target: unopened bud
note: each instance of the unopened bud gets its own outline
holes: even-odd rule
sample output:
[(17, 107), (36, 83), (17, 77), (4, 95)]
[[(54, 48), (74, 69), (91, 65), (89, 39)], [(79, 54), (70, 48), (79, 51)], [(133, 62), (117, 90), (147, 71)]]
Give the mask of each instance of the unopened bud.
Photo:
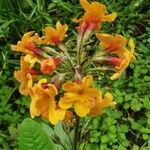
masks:
[(53, 73), (56, 68), (56, 63), (55, 65), (54, 59), (46, 59), (42, 61), (41, 66), (41, 72), (46, 75), (49, 74)]

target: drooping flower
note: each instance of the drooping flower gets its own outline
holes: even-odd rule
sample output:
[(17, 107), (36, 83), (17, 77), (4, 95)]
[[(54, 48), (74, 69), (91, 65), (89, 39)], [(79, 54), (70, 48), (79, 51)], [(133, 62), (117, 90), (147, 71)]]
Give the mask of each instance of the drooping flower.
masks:
[(100, 45), (102, 49), (106, 50), (107, 52), (111, 52), (119, 54), (124, 52), (125, 51), (125, 47), (127, 43), (126, 39), (122, 36), (120, 35), (115, 35), (115, 36), (107, 34), (98, 34), (97, 32), (96, 36), (100, 41)]
[(110, 22), (114, 21), (117, 16), (117, 15), (118, 14), (114, 13), (107, 15), (105, 15), (105, 13), (106, 7), (100, 3), (98, 2), (92, 2), (91, 4), (86, 0), (80, 0), (80, 3), (83, 8), (85, 11), (84, 15), (79, 19), (73, 19), (74, 22), (79, 23), (78, 31), (79, 30), (81, 32), (85, 32), (86, 29), (92, 29), (90, 30), (96, 29), (100, 30), (101, 24), (102, 22), (106, 22), (106, 21)]
[(11, 45), (11, 49), (14, 51), (18, 51), (28, 54), (38, 54), (40, 53), (40, 49), (36, 47), (34, 43), (40, 44), (41, 42), (41, 40), (39, 36), (37, 35), (39, 34), (34, 34), (34, 32), (30, 31), (32, 32), (28, 32), (24, 34), (21, 41), (18, 41), (17, 45)]
[(45, 43), (55, 45), (59, 44), (63, 39), (67, 36), (66, 33), (68, 29), (68, 26), (66, 24), (62, 25), (59, 21), (56, 23), (56, 29), (53, 29), (55, 28), (49, 26), (44, 29), (43, 30), (45, 34), (46, 35), (42, 37), (42, 38), (44, 42)]
[(121, 57), (122, 61), (120, 64), (121, 65), (116, 65), (116, 73), (111, 76), (111, 80), (114, 80), (121, 76), (121, 75), (123, 72), (129, 65), (131, 63), (135, 60), (134, 51), (135, 47), (134, 43), (132, 39), (130, 39), (129, 42), (129, 49), (127, 50), (126, 48), (125, 51), (123, 54), (119, 55)]
[(31, 89), (30, 87), (32, 86), (29, 86), (31, 82), (32, 78), (36, 78), (36, 75), (38, 72), (30, 67), (30, 63), (25, 61), (23, 56), (22, 58), (21, 56), (21, 61), (20, 59), (21, 65), (21, 70), (17, 71), (14, 72), (14, 76), (21, 84), (19, 88), (19, 92), (24, 95), (28, 95), (31, 94)]
[(132, 39), (129, 40), (129, 49), (126, 49), (127, 40), (122, 36), (120, 35), (115, 35), (115, 36), (107, 34), (96, 34), (97, 37), (100, 41), (100, 45), (102, 48), (103, 49), (108, 52), (109, 55), (114, 54), (117, 56), (106, 56), (106, 58), (104, 58), (104, 60), (113, 65), (115, 65), (116, 73), (111, 76), (111, 80), (115, 80), (116, 78), (120, 77), (123, 72), (128, 66), (129, 64), (135, 60), (134, 51), (135, 48), (134, 43)]
[(103, 113), (103, 109), (107, 107), (114, 107), (116, 104), (116, 102), (112, 101), (113, 99), (113, 97), (111, 93), (106, 93), (104, 96), (104, 98), (102, 98), (102, 93), (100, 96), (98, 100), (94, 102), (96, 103), (94, 105), (92, 108), (91, 106), (90, 115), (94, 117), (95, 116)]
[(41, 79), (37, 84), (36, 83), (32, 89), (33, 93), (32, 95), (31, 93), (31, 98), (32, 100), (30, 106), (30, 113), (32, 118), (36, 116), (43, 115), (41, 116), (49, 120), (52, 124), (56, 124), (59, 120), (63, 120), (65, 116), (65, 110), (59, 108), (57, 104), (56, 105), (55, 97), (57, 94), (57, 90), (54, 85), (50, 84), (47, 83), (47, 79)]
[[(77, 115), (81, 117), (85, 117), (86, 115), (91, 114), (92, 116), (93, 109), (95, 109), (98, 103), (100, 103), (102, 99), (101, 92), (99, 91), (95, 88), (91, 87), (92, 81), (93, 81), (93, 77), (90, 75), (85, 76), (81, 82), (82, 83), (77, 83), (70, 81), (66, 82), (63, 86), (63, 90), (65, 91), (64, 96), (60, 98), (59, 105), (60, 107), (64, 109), (68, 109), (73, 107)], [(104, 106), (99, 106), (99, 109), (96, 110), (97, 114), (103, 110), (101, 110), (103, 107)], [(112, 101), (111, 99), (110, 101)]]

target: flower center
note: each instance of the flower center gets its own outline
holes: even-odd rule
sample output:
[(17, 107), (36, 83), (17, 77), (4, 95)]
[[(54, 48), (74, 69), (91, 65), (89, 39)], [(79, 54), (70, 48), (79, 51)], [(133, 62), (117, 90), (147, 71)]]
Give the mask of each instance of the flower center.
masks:
[(108, 51), (113, 51), (117, 50), (117, 44), (113, 42), (109, 45), (110, 46), (105, 49)]
[(79, 95), (83, 95), (84, 94), (84, 90), (83, 89), (79, 89), (81, 90), (77, 90), (79, 91), (77, 92)]

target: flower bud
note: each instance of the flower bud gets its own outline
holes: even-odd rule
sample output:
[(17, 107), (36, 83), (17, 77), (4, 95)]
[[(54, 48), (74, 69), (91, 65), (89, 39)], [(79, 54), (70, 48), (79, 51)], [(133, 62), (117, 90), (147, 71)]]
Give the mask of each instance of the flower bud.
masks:
[(56, 65), (54, 59), (46, 59), (42, 61), (41, 66), (41, 72), (46, 75), (49, 74), (53, 73), (56, 68)]

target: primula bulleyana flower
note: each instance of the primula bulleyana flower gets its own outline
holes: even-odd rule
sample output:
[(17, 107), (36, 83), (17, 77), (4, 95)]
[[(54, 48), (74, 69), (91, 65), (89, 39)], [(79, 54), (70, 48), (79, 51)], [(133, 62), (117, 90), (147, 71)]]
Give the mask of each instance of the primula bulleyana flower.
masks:
[(129, 40), (129, 50), (125, 47), (127, 43), (126, 39), (122, 36), (121, 35), (117, 35), (113, 36), (108, 34), (96, 34), (97, 37), (100, 41), (100, 46), (110, 54), (115, 54), (118, 56), (116, 57), (106, 57), (105, 59), (107, 62), (116, 66), (116, 73), (110, 77), (112, 78), (110, 79), (114, 80), (119, 77), (122, 73), (128, 66), (129, 64), (135, 60), (134, 51), (135, 48), (134, 43), (132, 39)]
[[(103, 110), (100, 110), (104, 107), (101, 105), (99, 105), (99, 109), (98, 107), (97, 110), (95, 108), (96, 108), (97, 104), (101, 104), (102, 104), (101, 100), (102, 100), (101, 92), (96, 89), (92, 87), (91, 86), (93, 79), (94, 78), (90, 75), (84, 77), (81, 83), (77, 83), (69, 81), (64, 84), (63, 87), (64, 92), (65, 90), (64, 96), (60, 98), (59, 105), (60, 107), (64, 109), (68, 109), (74, 107), (76, 114), (81, 117), (85, 117), (88, 114), (90, 114), (94, 116), (94, 114), (98, 114)], [(112, 97), (110, 100), (110, 105), (112, 105)], [(95, 112), (93, 111), (94, 109), (97, 111)]]
[(127, 50), (126, 48), (125, 51), (123, 54), (119, 54), (119, 55), (122, 60), (120, 63), (120, 65), (116, 65), (116, 73), (111, 76), (111, 80), (115, 80), (116, 78), (120, 77), (123, 72), (129, 65), (129, 64), (135, 60), (134, 51), (135, 47), (134, 43), (132, 39), (130, 39), (129, 42), (129, 49)]
[(87, 29), (92, 29), (90, 30), (96, 29), (100, 29), (101, 25), (102, 22), (106, 22), (106, 21), (110, 22), (114, 21), (117, 16), (117, 15), (118, 14), (114, 13), (107, 15), (105, 15), (105, 13), (106, 7), (100, 3), (98, 2), (92, 2), (91, 4), (86, 0), (80, 0), (80, 3), (83, 8), (85, 11), (84, 16), (79, 19), (73, 19), (73, 21), (80, 24), (78, 28), (80, 32), (84, 32)]
[(39, 44), (41, 43), (41, 39), (40, 38), (37, 34), (33, 35), (35, 33), (31, 31), (32, 32), (28, 32), (24, 34), (21, 41), (18, 41), (17, 45), (11, 45), (11, 49), (14, 51), (18, 51), (28, 54), (39, 54), (40, 52), (40, 50), (35, 46), (34, 42)]
[(49, 27), (49, 26), (44, 29), (43, 30), (45, 34), (46, 35), (41, 38), (44, 40), (44, 43), (55, 45), (60, 43), (67, 35), (65, 33), (67, 32), (68, 28), (69, 27), (65, 24), (63, 25), (58, 21), (56, 24), (56, 29), (52, 28), (54, 27)]
[(41, 115), (45, 118), (49, 120), (52, 124), (56, 124), (59, 120), (63, 120), (65, 116), (65, 110), (59, 108), (56, 103), (55, 101), (55, 97), (57, 94), (57, 90), (54, 85), (50, 84), (47, 84), (47, 79), (41, 79), (37, 84), (36, 83), (32, 89), (33, 93), (31, 94), (31, 98), (32, 100), (30, 106), (30, 111), (31, 117), (33, 117)]
[(107, 34), (98, 34), (97, 32), (96, 36), (100, 41), (100, 45), (102, 48), (103, 49), (107, 51), (107, 52), (111, 52), (119, 54), (121, 53), (121, 54), (125, 51), (125, 47), (127, 43), (126, 39), (122, 36), (120, 35), (115, 35), (115, 36)]
[(98, 100), (96, 101), (95, 102), (94, 107), (91, 108), (90, 112), (90, 116), (94, 116), (93, 117), (95, 116), (103, 113), (103, 109), (107, 107), (114, 107), (116, 104), (116, 102), (112, 101), (113, 99), (113, 97), (111, 93), (106, 93), (104, 96), (104, 98), (102, 98), (102, 93), (100, 96)]
[(28, 95), (31, 94), (31, 88), (30, 90), (32, 77), (33, 78), (37, 76), (35, 76), (37, 72), (31, 68), (30, 67), (30, 63), (26, 62), (24, 59), (24, 57), (21, 57), (21, 70), (17, 71), (14, 72), (14, 76), (21, 84), (19, 88), (19, 92), (24, 95)]

